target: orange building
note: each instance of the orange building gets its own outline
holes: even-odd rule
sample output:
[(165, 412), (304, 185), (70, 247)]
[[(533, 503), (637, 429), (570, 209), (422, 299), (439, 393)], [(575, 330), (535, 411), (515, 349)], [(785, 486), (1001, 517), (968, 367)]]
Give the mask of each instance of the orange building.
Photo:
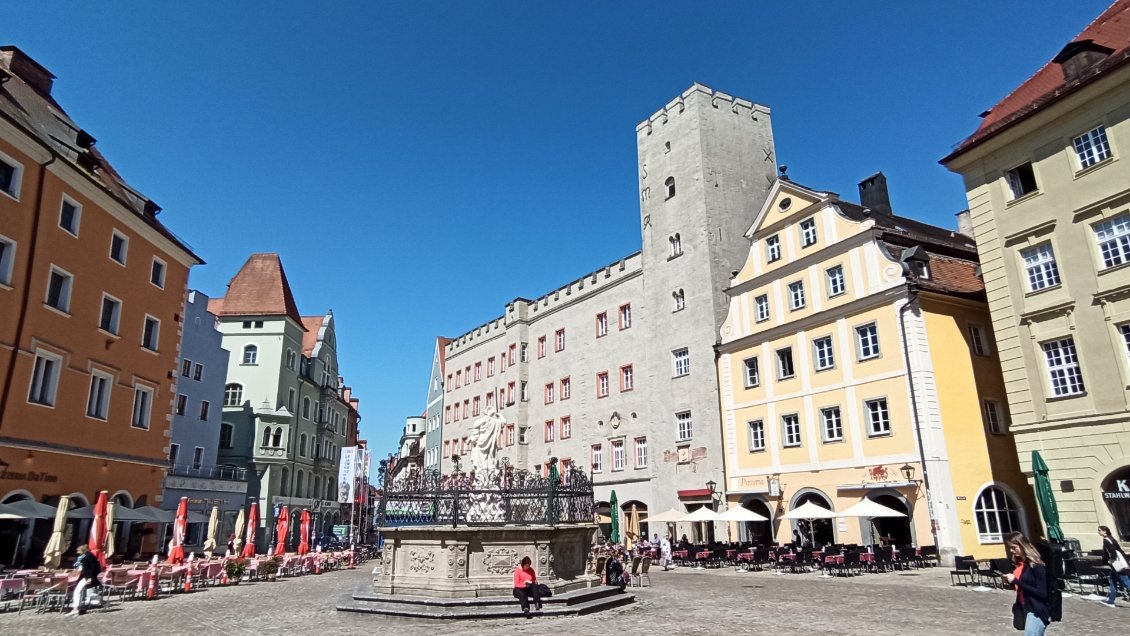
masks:
[[(0, 503), (29, 498), (53, 504), (60, 495), (71, 495), (75, 506), (87, 505), (103, 489), (126, 505), (158, 504), (167, 458), (183, 307), (190, 267), (203, 262), (156, 219), (160, 208), (127, 184), (95, 147), (95, 139), (74, 122), (51, 97), (53, 75), (14, 46), (0, 46)], [(0, 553), (11, 556), (14, 538), (0, 528)], [(19, 550), (36, 553), (29, 530)]]

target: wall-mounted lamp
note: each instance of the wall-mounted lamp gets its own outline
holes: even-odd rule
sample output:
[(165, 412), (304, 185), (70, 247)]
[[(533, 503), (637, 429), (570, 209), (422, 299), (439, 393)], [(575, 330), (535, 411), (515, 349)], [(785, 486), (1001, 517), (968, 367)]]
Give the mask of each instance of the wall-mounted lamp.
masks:
[(908, 463), (899, 468), (907, 482), (913, 482), (914, 480), (915, 467)]

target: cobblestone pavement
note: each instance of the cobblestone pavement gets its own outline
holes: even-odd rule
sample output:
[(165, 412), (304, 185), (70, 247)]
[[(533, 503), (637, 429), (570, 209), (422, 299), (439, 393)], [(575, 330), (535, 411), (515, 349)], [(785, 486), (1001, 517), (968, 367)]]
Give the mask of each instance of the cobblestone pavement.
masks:
[[(334, 634), (395, 633), (399, 636), (513, 634), (520, 630), (596, 633), (601, 630), (623, 635), (666, 633), (682, 635), (713, 635), (767, 632), (783, 636), (848, 634), (933, 636), (958, 634), (969, 636), (1014, 633), (1010, 621), (1011, 592), (976, 592), (950, 586), (946, 568), (839, 579), (822, 579), (814, 574), (776, 576), (768, 573), (736, 573), (730, 570), (682, 570), (652, 572), (652, 588), (636, 589), (637, 603), (631, 606), (585, 617), (457, 623), (419, 622), (337, 612), (334, 605), (354, 587), (370, 580), (368, 567), (269, 583), (244, 584), (233, 588), (215, 588), (149, 602), (128, 602), (108, 611), (68, 619), (62, 615), (0, 614), (0, 632), (7, 634), (251, 634), (314, 630), (321, 636)], [(1065, 622), (1051, 625), (1048, 635), (1105, 636), (1130, 633), (1130, 604), (1114, 609), (1075, 597), (1065, 599)]]

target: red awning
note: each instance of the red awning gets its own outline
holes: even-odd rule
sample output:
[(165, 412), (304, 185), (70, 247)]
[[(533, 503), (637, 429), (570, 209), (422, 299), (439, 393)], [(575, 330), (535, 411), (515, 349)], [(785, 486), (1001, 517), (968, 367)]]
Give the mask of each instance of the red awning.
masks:
[(708, 488), (702, 488), (698, 489), (677, 490), (677, 494), (680, 499), (707, 498), (712, 497), (712, 491)]

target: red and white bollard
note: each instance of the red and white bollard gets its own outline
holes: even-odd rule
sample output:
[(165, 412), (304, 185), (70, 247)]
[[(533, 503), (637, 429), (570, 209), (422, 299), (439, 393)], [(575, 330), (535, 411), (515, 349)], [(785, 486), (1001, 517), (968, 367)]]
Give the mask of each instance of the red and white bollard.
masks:
[(355, 569), (355, 559), (354, 554), (355, 554), (354, 550), (350, 549), (349, 562), (349, 569)]
[(191, 559), (188, 563), (188, 570), (185, 578), (183, 592), (190, 592), (193, 590), (192, 581), (194, 574), (194, 564)]
[(314, 573), (321, 575), (321, 569), (322, 559), (320, 554), (314, 558), (315, 568)]

